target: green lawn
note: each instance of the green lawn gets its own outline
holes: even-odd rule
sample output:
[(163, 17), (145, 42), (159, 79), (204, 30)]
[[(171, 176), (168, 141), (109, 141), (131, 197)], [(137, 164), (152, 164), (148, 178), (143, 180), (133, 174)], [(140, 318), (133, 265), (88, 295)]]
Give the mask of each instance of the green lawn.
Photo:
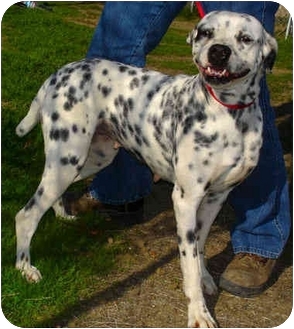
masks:
[[(36, 9), (26, 9), (15, 6), (9, 7), (2, 20), (2, 171), (2, 309), (7, 319), (15, 325), (23, 327), (48, 327), (62, 325), (63, 318), (79, 307), (79, 302), (93, 295), (105, 275), (115, 268), (116, 255), (127, 252), (127, 247), (113, 228), (98, 217), (92, 218), (88, 216), (71, 225), (56, 220), (51, 209), (44, 217), (32, 242), (31, 254), (33, 262), (42, 272), (43, 280), (37, 284), (28, 284), (14, 268), (15, 248), (14, 217), (18, 210), (25, 205), (37, 186), (42, 172), (44, 160), (43, 151), (43, 142), (40, 129), (35, 129), (27, 136), (21, 139), (16, 136), (14, 130), (20, 120), (27, 112), (31, 102), (41, 85), (50, 74), (64, 64), (84, 57), (93, 33), (93, 29), (102, 5), (95, 3), (50, 2), (53, 12)], [(183, 73), (194, 74), (195, 68), (191, 60), (189, 47), (184, 43), (188, 32), (177, 24), (172, 26), (160, 45), (148, 58), (148, 65), (159, 70), (175, 73)], [(280, 45), (280, 56), (277, 62), (277, 74), (271, 76), (270, 80), (274, 99), (281, 99), (285, 102), (292, 101), (292, 94), (288, 92), (292, 81), (292, 37), (285, 42), (282, 36), (279, 41)], [(195, 16), (186, 10), (177, 21), (194, 25)], [(107, 241), (110, 234), (116, 237), (116, 243), (110, 245)]]

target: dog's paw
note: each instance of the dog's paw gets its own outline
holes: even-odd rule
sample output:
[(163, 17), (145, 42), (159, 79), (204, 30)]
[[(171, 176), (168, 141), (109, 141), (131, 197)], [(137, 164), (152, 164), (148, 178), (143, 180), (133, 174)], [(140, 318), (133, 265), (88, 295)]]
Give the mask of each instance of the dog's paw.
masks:
[(64, 206), (62, 198), (61, 197), (53, 206), (53, 207), (55, 214), (56, 218), (57, 218), (62, 221), (71, 222), (71, 221), (75, 221), (79, 218), (75, 215), (69, 214), (66, 210)]
[(217, 326), (216, 322), (215, 321), (211, 315), (205, 304), (199, 303), (195, 303), (193, 306), (192, 302), (189, 306), (188, 313), (188, 327), (193, 328), (216, 328)]
[(28, 267), (30, 268), (22, 269), (21, 272), (22, 276), (29, 282), (31, 283), (35, 283), (39, 282), (42, 278), (42, 276), (40, 272), (36, 267), (32, 266)]
[(39, 270), (35, 267), (31, 265), (27, 266), (23, 266), (23, 264), (17, 264), (16, 267), (21, 273), (24, 278), (29, 282), (31, 283), (35, 283), (39, 282), (42, 278), (42, 276)]
[(73, 222), (78, 220), (78, 217), (73, 215), (69, 215), (65, 213), (66, 214), (61, 215), (61, 214), (56, 215), (56, 218), (61, 221), (68, 222)]

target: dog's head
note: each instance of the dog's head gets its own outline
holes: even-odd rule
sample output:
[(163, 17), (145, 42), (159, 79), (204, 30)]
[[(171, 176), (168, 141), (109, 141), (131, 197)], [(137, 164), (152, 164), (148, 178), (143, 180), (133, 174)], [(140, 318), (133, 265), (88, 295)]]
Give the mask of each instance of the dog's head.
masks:
[(230, 83), (236, 83), (248, 77), (264, 71), (264, 69), (272, 69), (277, 51), (277, 42), (270, 34), (266, 32), (258, 20), (250, 15), (224, 11), (215, 12), (210, 13), (204, 17), (190, 34), (187, 40), (192, 46), (193, 59), (204, 78), (207, 83), (213, 85), (222, 85)]

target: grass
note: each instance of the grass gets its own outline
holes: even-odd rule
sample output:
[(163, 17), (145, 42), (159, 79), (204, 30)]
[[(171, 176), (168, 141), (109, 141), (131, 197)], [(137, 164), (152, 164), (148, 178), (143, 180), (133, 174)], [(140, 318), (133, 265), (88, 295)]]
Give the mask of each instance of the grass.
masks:
[[(103, 278), (116, 267), (116, 255), (128, 252), (128, 247), (120, 238), (120, 234), (101, 218), (88, 216), (74, 224), (69, 225), (55, 219), (53, 211), (49, 211), (44, 217), (33, 240), (31, 252), (33, 263), (42, 271), (43, 279), (40, 283), (31, 285), (25, 282), (14, 268), (15, 250), (14, 216), (30, 197), (37, 186), (42, 172), (44, 160), (43, 151), (43, 142), (40, 129), (35, 129), (21, 141), (14, 133), (15, 127), (28, 110), (30, 103), (40, 86), (51, 73), (64, 64), (84, 57), (93, 33), (93, 30), (102, 6), (96, 3), (50, 2), (53, 12), (35, 9), (31, 10), (13, 6), (8, 9), (2, 20), (2, 185), (2, 310), (7, 319), (15, 325), (22, 327), (48, 327), (62, 325), (62, 317), (78, 307), (80, 301), (89, 298), (103, 283)], [(197, 71), (191, 61), (190, 48), (184, 43), (187, 33), (195, 24), (195, 16), (186, 9), (171, 27), (159, 46), (148, 57), (148, 66), (169, 73), (184, 73), (193, 74)], [(280, 51), (277, 63), (276, 73), (269, 78), (273, 98), (278, 104), (292, 101), (292, 94), (286, 91), (292, 89), (292, 46), (292, 37), (285, 42), (282, 36), (279, 40)], [(115, 243), (108, 243), (108, 236), (114, 237)]]

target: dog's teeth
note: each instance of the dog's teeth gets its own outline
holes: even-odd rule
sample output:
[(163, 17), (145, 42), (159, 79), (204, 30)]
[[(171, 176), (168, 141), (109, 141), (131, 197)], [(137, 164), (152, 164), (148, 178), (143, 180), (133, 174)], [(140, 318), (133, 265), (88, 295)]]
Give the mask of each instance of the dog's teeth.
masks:
[(211, 69), (208, 65), (207, 71), (210, 75), (211, 73)]

